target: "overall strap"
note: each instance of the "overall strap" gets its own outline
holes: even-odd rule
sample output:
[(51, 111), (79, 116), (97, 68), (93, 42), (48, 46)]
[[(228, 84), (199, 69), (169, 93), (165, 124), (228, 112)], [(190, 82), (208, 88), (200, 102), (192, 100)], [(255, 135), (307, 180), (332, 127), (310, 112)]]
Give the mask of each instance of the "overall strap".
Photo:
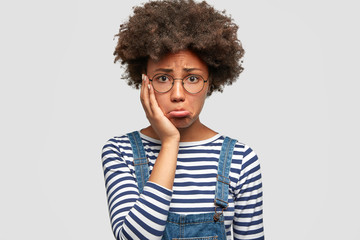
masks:
[(229, 175), (232, 158), (234, 148), (237, 141), (226, 136), (223, 142), (220, 154), (218, 165), (217, 181), (216, 183), (215, 198), (214, 203), (215, 201), (215, 210), (218, 205), (224, 209), (227, 208), (228, 204), (228, 197), (230, 181)]
[(141, 139), (139, 132), (136, 131), (131, 133), (127, 134), (131, 144), (133, 152), (134, 163), (136, 179), (138, 184), (138, 187), (140, 194), (142, 193), (144, 186), (147, 181), (149, 177), (149, 173), (148, 160), (145, 154), (145, 152)]

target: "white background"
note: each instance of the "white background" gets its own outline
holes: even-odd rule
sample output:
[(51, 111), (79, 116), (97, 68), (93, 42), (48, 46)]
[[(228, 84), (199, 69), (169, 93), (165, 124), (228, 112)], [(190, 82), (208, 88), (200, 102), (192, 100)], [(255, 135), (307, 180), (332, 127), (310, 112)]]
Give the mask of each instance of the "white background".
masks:
[[(109, 221), (100, 155), (102, 146), (108, 138), (145, 127), (147, 123), (139, 102), (139, 91), (130, 89), (120, 77), (122, 71), (118, 64), (113, 64), (114, 37), (120, 25), (132, 12), (131, 7), (143, 1), (57, 1), (1, 1), (0, 6), (0, 26), (1, 36), (0, 53), (1, 155), (0, 182), (1, 186), (0, 225), (0, 239), (113, 239)], [(360, 47), (358, 6), (355, 1), (304, 0), (300, 1), (270, 0), (222, 1), (208, 0), (219, 10), (226, 9), (239, 26), (239, 36), (246, 51), (245, 70), (236, 83), (225, 89), (223, 94), (216, 93), (208, 99), (201, 118), (204, 123), (219, 132), (237, 138), (253, 147), (261, 159), (264, 187), (264, 217), (266, 240), (279, 240), (358, 239), (360, 234), (359, 225), (359, 155), (357, 151), (359, 143), (359, 63)]]

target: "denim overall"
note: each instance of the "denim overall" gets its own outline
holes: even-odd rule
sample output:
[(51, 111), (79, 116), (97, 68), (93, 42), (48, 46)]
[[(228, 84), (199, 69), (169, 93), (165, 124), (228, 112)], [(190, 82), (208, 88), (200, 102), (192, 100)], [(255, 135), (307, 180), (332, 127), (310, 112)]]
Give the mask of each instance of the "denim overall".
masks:
[[(214, 213), (192, 214), (185, 215), (169, 212), (165, 229), (162, 240), (188, 240), (192, 239), (197, 240), (226, 240), (226, 235), (223, 212), (228, 207), (228, 196), (230, 180), (229, 175), (230, 168), (234, 147), (236, 143), (236, 140), (226, 137), (222, 145), (218, 166), (217, 180), (215, 193), (214, 206)], [(128, 134), (133, 151), (134, 164), (135, 168), (135, 173), (140, 194), (142, 192), (143, 188), (149, 177), (149, 173), (148, 160), (146, 156), (140, 136), (138, 132), (133, 132)]]

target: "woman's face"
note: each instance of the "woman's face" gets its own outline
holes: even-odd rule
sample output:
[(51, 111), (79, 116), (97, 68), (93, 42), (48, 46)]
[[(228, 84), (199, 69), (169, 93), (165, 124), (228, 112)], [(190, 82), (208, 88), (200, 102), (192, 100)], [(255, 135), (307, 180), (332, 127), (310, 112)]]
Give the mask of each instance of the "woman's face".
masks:
[(171, 90), (165, 93), (160, 93), (155, 91), (155, 96), (160, 107), (165, 116), (178, 128), (187, 128), (193, 125), (194, 122), (199, 123), (199, 115), (203, 107), (208, 91), (209, 82), (205, 82), (204, 88), (200, 92), (193, 94), (186, 91), (183, 86), (181, 79), (191, 74), (201, 75), (205, 81), (207, 80), (209, 74), (207, 65), (194, 53), (188, 50), (184, 50), (177, 53), (172, 53), (165, 56), (161, 59), (159, 61), (149, 60), (147, 66), (147, 75), (151, 80), (155, 75), (162, 74), (170, 75), (175, 79), (174, 84)]

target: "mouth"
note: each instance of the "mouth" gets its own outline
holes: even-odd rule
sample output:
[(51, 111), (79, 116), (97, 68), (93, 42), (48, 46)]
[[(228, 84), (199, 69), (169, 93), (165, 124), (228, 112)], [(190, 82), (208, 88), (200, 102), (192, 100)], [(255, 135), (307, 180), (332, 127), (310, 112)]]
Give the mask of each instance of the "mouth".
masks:
[(192, 114), (189, 111), (185, 110), (172, 110), (174, 111), (170, 111), (168, 114), (169, 117), (172, 118), (182, 118), (190, 116)]

